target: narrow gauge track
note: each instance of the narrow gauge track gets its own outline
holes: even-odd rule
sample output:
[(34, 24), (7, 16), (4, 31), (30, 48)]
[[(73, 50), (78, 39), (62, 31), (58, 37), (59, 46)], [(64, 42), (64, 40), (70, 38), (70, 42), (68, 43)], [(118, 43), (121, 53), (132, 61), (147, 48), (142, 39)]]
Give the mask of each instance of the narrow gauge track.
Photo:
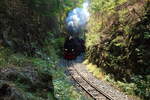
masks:
[(66, 65), (68, 66), (68, 71), (72, 78), (81, 86), (83, 90), (87, 93), (95, 100), (114, 100), (112, 99), (105, 94), (90, 83), (89, 82), (88, 80), (84, 78), (81, 74), (75, 67), (76, 66), (73, 61), (66, 61)]

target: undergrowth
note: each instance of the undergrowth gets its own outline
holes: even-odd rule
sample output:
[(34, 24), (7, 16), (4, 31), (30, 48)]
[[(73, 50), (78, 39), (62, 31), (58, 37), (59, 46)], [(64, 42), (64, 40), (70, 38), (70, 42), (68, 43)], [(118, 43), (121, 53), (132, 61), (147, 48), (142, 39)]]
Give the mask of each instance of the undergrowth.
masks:
[(86, 98), (82, 96), (80, 92), (76, 90), (76, 88), (72, 85), (73, 84), (69, 82), (69, 80), (68, 76), (67, 76), (63, 73), (65, 69), (61, 68), (57, 68), (57, 70), (58, 71), (54, 72), (53, 76), (54, 74), (53, 78), (54, 76), (53, 84), (54, 82), (55, 93), (56, 97), (60, 100), (87, 100)]
[(149, 85), (150, 81), (149, 76), (150, 63), (148, 60), (150, 56), (149, 50), (149, 46), (148, 44), (150, 40), (149, 33), (150, 33), (149, 28), (149, 9), (150, 2), (146, 0), (147, 1), (133, 0), (116, 0), (112, 1), (108, 0), (109, 1), (101, 0), (96, 0), (91, 2), (91, 9), (92, 15), (90, 19), (88, 31), (86, 37), (86, 45), (87, 49), (86, 56), (90, 63), (87, 67), (91, 73), (92, 72), (96, 77), (101, 73), (104, 73), (105, 77), (104, 79), (108, 81), (126, 93), (126, 94), (140, 97), (140, 99), (145, 100), (150, 100), (150, 90)]
[[(55, 62), (51, 61), (51, 59), (50, 57), (46, 59), (46, 58), (44, 59), (36, 57), (30, 57), (23, 55), (19, 53), (15, 53), (13, 52), (8, 48), (2, 48), (1, 46), (0, 51), (0, 68), (15, 67), (22, 67), (29, 66), (33, 67), (37, 69), (39, 73), (43, 73), (48, 75), (52, 75), (53, 77), (54, 92), (55, 96), (58, 100), (86, 100), (79, 91), (78, 92), (74, 86), (73, 86), (71, 82), (69, 82), (69, 78), (65, 75), (65, 68), (57, 66), (56, 63), (57, 65), (58, 58), (54, 58), (57, 59)], [(51, 100), (51, 94), (47, 92), (42, 92), (41, 94), (41, 90), (34, 92), (28, 91), (27, 89), (29, 86), (25, 84), (20, 83), (16, 78), (16, 81), (13, 82), (13, 84), (23, 91), (24, 94), (27, 99), (28, 100), (46, 100), (45, 98), (49, 98), (48, 100)]]
[[(82, 63), (86, 65), (87, 70), (93, 74), (97, 79), (104, 80), (108, 82), (110, 82), (108, 83), (114, 86), (114, 87), (123, 92), (129, 96), (129, 98), (132, 98), (134, 100), (146, 100), (144, 99), (148, 100), (148, 99), (150, 95), (150, 80), (149, 82), (150, 78), (150, 75), (143, 76), (141, 75), (132, 76), (131, 79), (130, 83), (129, 81), (128, 83), (125, 78), (124, 81), (115, 80), (112, 76), (113, 75), (107, 74), (105, 73), (102, 68), (98, 67), (96, 67), (98, 66), (91, 63), (86, 59), (86, 60)], [(137, 97), (138, 94), (141, 97), (143, 97), (143, 95), (146, 97), (142, 98)]]

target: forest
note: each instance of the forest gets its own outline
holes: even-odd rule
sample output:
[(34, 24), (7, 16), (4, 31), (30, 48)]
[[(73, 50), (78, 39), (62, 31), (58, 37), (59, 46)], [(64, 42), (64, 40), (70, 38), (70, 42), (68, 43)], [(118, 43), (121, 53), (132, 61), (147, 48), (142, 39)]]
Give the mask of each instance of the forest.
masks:
[[(94, 100), (76, 88), (70, 81), (71, 80), (66, 73), (66, 67), (62, 67), (59, 63), (63, 58), (63, 51), (66, 38), (70, 35), (77, 35), (85, 41), (85, 46), (84, 61), (81, 63), (85, 65), (87, 69), (96, 79), (105, 81), (118, 90), (128, 96), (129, 100), (150, 100), (150, 23), (150, 0), (0, 0), (0, 100)], [(79, 14), (76, 19), (70, 19), (75, 13)]]

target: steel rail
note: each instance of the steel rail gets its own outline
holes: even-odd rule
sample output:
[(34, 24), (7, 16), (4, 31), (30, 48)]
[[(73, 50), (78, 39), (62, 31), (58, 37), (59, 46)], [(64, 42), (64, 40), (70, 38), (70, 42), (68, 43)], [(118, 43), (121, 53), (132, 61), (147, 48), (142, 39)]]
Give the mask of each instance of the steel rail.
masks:
[[(81, 86), (83, 90), (87, 93), (95, 100), (114, 100), (102, 91), (100, 90), (89, 81), (76, 69), (74, 63), (73, 65), (73, 61), (68, 61), (66, 65), (68, 66), (68, 71), (73, 79)], [(77, 74), (78, 76), (75, 77), (74, 75), (76, 72), (76, 76)], [(77, 77), (79, 78), (80, 76), (80, 80), (77, 79)], [(96, 92), (94, 93), (98, 95), (94, 95), (93, 91), (94, 92)], [(89, 88), (91, 88), (91, 91), (88, 89)], [(84, 80), (84, 85), (83, 83)], [(82, 84), (81, 82), (82, 80)], [(87, 87), (88, 85), (88, 88)]]

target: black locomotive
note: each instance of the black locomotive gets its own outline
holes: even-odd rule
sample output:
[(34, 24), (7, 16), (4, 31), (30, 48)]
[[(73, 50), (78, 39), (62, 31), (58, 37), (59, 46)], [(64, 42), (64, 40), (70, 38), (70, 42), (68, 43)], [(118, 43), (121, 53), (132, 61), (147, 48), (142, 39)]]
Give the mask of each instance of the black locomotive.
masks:
[(85, 51), (85, 49), (84, 40), (77, 37), (74, 37), (70, 36), (66, 38), (64, 45), (64, 59), (71, 60), (75, 59), (75, 58), (83, 52)]

